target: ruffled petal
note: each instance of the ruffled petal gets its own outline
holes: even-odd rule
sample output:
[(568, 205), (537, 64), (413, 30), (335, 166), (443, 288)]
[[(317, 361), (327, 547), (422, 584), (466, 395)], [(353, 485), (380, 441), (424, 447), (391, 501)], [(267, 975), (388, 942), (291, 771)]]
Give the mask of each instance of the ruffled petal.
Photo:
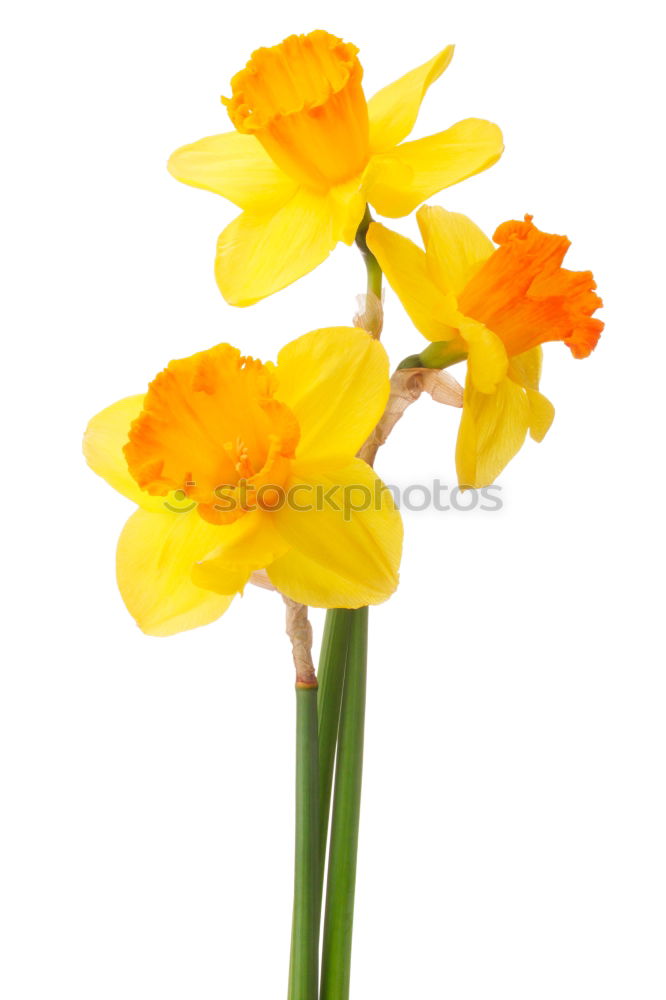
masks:
[(191, 506), (189, 502), (178, 501), (172, 494), (165, 497), (154, 497), (142, 490), (129, 471), (123, 450), (128, 441), (131, 424), (140, 414), (143, 405), (144, 395), (135, 395), (121, 400), (106, 408), (91, 419), (84, 435), (83, 450), (88, 465), (112, 487), (145, 510), (164, 513), (167, 503), (178, 509)]
[(526, 215), (524, 221), (510, 220), (499, 226), (493, 237), (499, 247), (476, 272), (460, 297), (461, 309), (493, 329), (503, 340), (510, 355), (522, 353), (543, 342), (561, 340), (569, 347), (576, 358), (587, 357), (596, 346), (605, 324), (592, 315), (603, 303), (595, 291), (596, 283), (591, 272), (573, 272), (561, 266), (570, 244), (565, 236), (543, 232), (533, 225), (531, 215)]
[(390, 152), (373, 156), (366, 173), (365, 184), (368, 200), (381, 215), (394, 218), (407, 215), (434, 194), (488, 168), (498, 160), (503, 150), (502, 133), (496, 125), (480, 119), (467, 119), (438, 134), (422, 139), (404, 143)]
[(223, 527), (220, 534), (224, 541), (206, 559), (195, 564), (192, 573), (192, 581), (199, 586), (220, 594), (232, 595), (242, 591), (254, 571), (265, 568), (288, 550), (289, 546), (276, 530), (273, 513), (255, 511), (247, 514), (231, 525)]
[(363, 214), (364, 205), (357, 181), (354, 186), (334, 190), (323, 196), (302, 188), (275, 213), (244, 212), (224, 230), (218, 241), (215, 271), (218, 284), (225, 299), (232, 305), (247, 306), (285, 287), (311, 271), (324, 261), (340, 240), (350, 242)]
[(410, 240), (377, 223), (371, 223), (366, 238), (368, 246), (377, 259), (387, 279), (416, 327), (430, 341), (444, 341), (453, 339), (457, 332), (451, 324), (455, 319), (457, 310), (455, 300), (446, 296), (433, 279), (427, 266), (426, 254)]
[(231, 603), (232, 597), (214, 594), (193, 584), (191, 579), (192, 567), (219, 544), (220, 528), (207, 523), (194, 511), (185, 514), (153, 513), (138, 509), (128, 520), (119, 539), (117, 553), (117, 576), (120, 592), (129, 611), (146, 635), (166, 636), (207, 624), (221, 616)]
[(495, 250), (494, 243), (464, 214), (449, 212), (440, 207), (424, 206), (417, 211), (417, 219), (426, 251), (428, 271), (439, 287), (458, 295), (479, 267)]
[(173, 153), (168, 162), (168, 170), (178, 180), (191, 186), (208, 190), (223, 196), (241, 208), (256, 211), (275, 209), (286, 202), (296, 192), (297, 183), (281, 170), (254, 136), (237, 132), (231, 132), (205, 138), (180, 148)]
[(297, 418), (301, 433), (296, 455), (303, 460), (341, 456), (347, 461), (358, 451), (381, 417), (390, 392), (389, 359), (383, 346), (363, 330), (347, 327), (335, 327), (313, 331), (287, 344), (278, 354), (278, 387), (276, 398), (287, 405)]
[(311, 469), (293, 483), (302, 487), (298, 494), (294, 493), (294, 502), (275, 514), (277, 528), (293, 548), (267, 568), (268, 574), (275, 587), (293, 599), (313, 606), (354, 608), (385, 601), (396, 590), (402, 543), (402, 523), (390, 492), (381, 482), (372, 469), (357, 458), (346, 467), (331, 474)]
[(401, 142), (411, 131), (416, 121), (421, 103), (430, 85), (440, 77), (451, 61), (454, 51), (453, 45), (447, 47), (430, 60), (379, 91), (368, 103), (368, 110), (370, 129), (370, 148), (372, 152), (385, 152)]

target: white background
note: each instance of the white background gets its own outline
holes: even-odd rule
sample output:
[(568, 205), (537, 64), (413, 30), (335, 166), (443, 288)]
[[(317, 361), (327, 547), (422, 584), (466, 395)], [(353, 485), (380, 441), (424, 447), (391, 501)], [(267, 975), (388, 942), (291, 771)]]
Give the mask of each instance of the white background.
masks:
[[(605, 304), (606, 333), (592, 358), (577, 363), (560, 344), (547, 346), (543, 387), (557, 408), (555, 424), (543, 445), (528, 444), (502, 476), (502, 513), (408, 513), (401, 588), (391, 603), (372, 612), (367, 743), (352, 998), (464, 1000), (663, 1000), (666, 879), (664, 786), (663, 517), (664, 276), (662, 38), (645, 1), (622, 5), (597, 2), (358, 3), (80, 2), (14, 4), (3, 32), (3, 284), (7, 285), (3, 391), (5, 658), (0, 709), (2, 910), (0, 991), (7, 1000), (204, 1000), (284, 997), (286, 987), (292, 860), (292, 675), (279, 601), (269, 593), (249, 591), (218, 624), (163, 641), (142, 636), (123, 607), (114, 582), (114, 545), (130, 506), (85, 468), (79, 442), (88, 417), (121, 396), (141, 391), (164, 363), (226, 339), (265, 359), (284, 342), (318, 326), (349, 322), (365, 274), (357, 252), (341, 246), (317, 272), (250, 310), (234, 310), (222, 301), (211, 274), (216, 236), (236, 211), (221, 198), (177, 184), (164, 169), (172, 148), (230, 127), (218, 97), (255, 47), (322, 26), (360, 45), (368, 95), (455, 41), (455, 62), (427, 97), (415, 138), (473, 115), (502, 125), (508, 150), (498, 166), (432, 200), (470, 215), (490, 233), (499, 221), (533, 211), (537, 225), (571, 237), (570, 267), (593, 269)], [(425, 400), (410, 411), (377, 464), (389, 481), (453, 482), (457, 413)], [(389, 290), (385, 342), (394, 363), (423, 344)], [(414, 219), (396, 225), (415, 236)]]

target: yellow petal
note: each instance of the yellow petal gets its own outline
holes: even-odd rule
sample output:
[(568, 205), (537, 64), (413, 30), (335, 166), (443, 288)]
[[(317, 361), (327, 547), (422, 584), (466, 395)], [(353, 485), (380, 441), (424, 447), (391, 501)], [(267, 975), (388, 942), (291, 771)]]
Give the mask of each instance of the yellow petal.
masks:
[(178, 180), (186, 184), (220, 194), (242, 208), (257, 211), (275, 209), (286, 202), (296, 191), (298, 185), (278, 167), (253, 135), (231, 132), (206, 138), (180, 148), (173, 153), (168, 162), (168, 170)]
[(552, 404), (543, 394), (538, 391), (539, 387), (542, 366), (543, 348), (539, 345), (527, 351), (510, 359), (508, 374), (513, 381), (525, 388), (530, 412), (530, 434), (533, 439), (538, 442), (542, 441), (550, 427), (554, 418), (554, 408)]
[(496, 125), (480, 119), (467, 119), (438, 134), (419, 140), (404, 143), (388, 153), (375, 155), (371, 159), (365, 180), (368, 201), (383, 215), (394, 218), (406, 215), (434, 194), (488, 168), (498, 160), (503, 150), (502, 133)]
[(89, 423), (83, 438), (83, 451), (87, 462), (92, 469), (116, 490), (146, 510), (161, 512), (165, 511), (165, 504), (170, 504), (178, 510), (190, 506), (189, 502), (178, 502), (172, 493), (166, 497), (157, 497), (151, 496), (141, 489), (130, 473), (122, 448), (127, 444), (131, 424), (140, 414), (144, 399), (144, 395), (135, 395), (118, 401), (97, 414)]
[(436, 284), (428, 271), (425, 253), (410, 240), (377, 223), (371, 223), (366, 238), (368, 246), (377, 259), (391, 286), (398, 296), (417, 329), (430, 341), (451, 340), (457, 332), (449, 323), (456, 313), (456, 305)]
[(389, 359), (383, 346), (363, 330), (346, 327), (335, 327), (313, 331), (287, 344), (278, 354), (278, 387), (276, 398), (285, 403), (295, 415), (300, 425), (301, 434), (296, 455), (303, 460), (340, 456), (347, 461), (356, 453), (374, 428), (383, 412), (390, 392)]
[(478, 321), (465, 317), (460, 314), (460, 332), (468, 347), (468, 371), (475, 386), (481, 393), (492, 393), (499, 382), (505, 377), (508, 367), (508, 360), (505, 347), (498, 336)]
[(537, 442), (541, 442), (550, 428), (554, 419), (555, 411), (552, 403), (541, 392), (527, 388), (526, 392), (530, 411), (530, 434), (533, 440)]
[(454, 46), (447, 47), (432, 59), (415, 69), (381, 90), (368, 102), (368, 110), (370, 129), (370, 149), (374, 152), (384, 152), (401, 142), (411, 131), (415, 123), (423, 99), (430, 85), (438, 79), (449, 65), (453, 56)]
[(529, 389), (538, 390), (539, 386), (542, 367), (543, 351), (541, 344), (519, 355), (515, 355), (511, 358), (508, 373), (511, 378), (519, 384)]
[(153, 513), (138, 509), (128, 520), (119, 539), (117, 554), (117, 578), (120, 591), (127, 607), (141, 629), (149, 635), (166, 636), (212, 622), (222, 615), (231, 602), (232, 597), (218, 595), (194, 585), (191, 579), (192, 568), (197, 561), (202, 559), (218, 545), (220, 528), (207, 523), (194, 511), (185, 514)]
[(354, 189), (336, 189), (323, 196), (302, 188), (274, 214), (249, 212), (243, 213), (224, 230), (217, 243), (216, 276), (222, 295), (232, 305), (247, 306), (285, 287), (311, 271), (321, 263), (340, 240), (350, 241), (363, 215), (364, 207), (357, 183)]
[(382, 602), (392, 594), (397, 585), (402, 542), (402, 523), (389, 492), (369, 466), (357, 458), (346, 467), (333, 473), (311, 470), (293, 481), (303, 488), (294, 498), (301, 508), (311, 506), (310, 511), (287, 506), (275, 514), (277, 528), (294, 548), (268, 567), (268, 575), (276, 587), (294, 600), (319, 607), (342, 607), (353, 608)]
[(362, 176), (353, 178), (348, 182), (331, 188), (327, 197), (333, 213), (333, 226), (337, 240), (345, 243), (350, 246), (354, 243), (358, 228), (367, 206), (364, 190), (362, 186)]
[(503, 379), (492, 394), (479, 393), (468, 374), (464, 393), (463, 409), (456, 450), (456, 459), (458, 479), (461, 486), (478, 488), (491, 484), (523, 445), (531, 421), (530, 410), (525, 390), (508, 378)]
[(192, 574), (192, 581), (197, 585), (218, 593), (232, 595), (243, 590), (252, 572), (265, 568), (290, 547), (276, 530), (273, 514), (254, 510), (232, 524), (221, 528), (222, 543), (204, 560), (195, 564)]
[(494, 243), (465, 215), (446, 211), (442, 207), (424, 206), (417, 211), (417, 219), (424, 243), (429, 271), (436, 283), (443, 289), (459, 295), (478, 268), (495, 250)]

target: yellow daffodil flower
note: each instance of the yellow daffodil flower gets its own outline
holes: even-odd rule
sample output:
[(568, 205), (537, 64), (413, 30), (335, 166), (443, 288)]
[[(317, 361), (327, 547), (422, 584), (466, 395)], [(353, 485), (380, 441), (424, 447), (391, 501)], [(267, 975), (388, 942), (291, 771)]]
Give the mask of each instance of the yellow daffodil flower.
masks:
[(570, 243), (566, 237), (542, 232), (533, 225), (531, 216), (501, 224), (494, 234), (495, 246), (468, 217), (426, 205), (416, 213), (426, 252), (409, 240), (374, 222), (368, 229), (367, 242), (418, 330), (433, 344), (422, 354), (422, 362), (440, 368), (466, 357), (467, 374), (456, 456), (458, 476), (461, 486), (480, 487), (492, 483), (522, 445), (529, 430), (533, 440), (542, 441), (555, 415), (552, 405), (539, 391), (543, 342), (562, 340), (577, 359), (587, 357), (596, 345), (604, 324), (592, 315), (602, 305), (591, 272), (572, 272), (561, 266)]
[(311, 332), (281, 349), (276, 365), (243, 357), (227, 343), (172, 363), (152, 381), (146, 394), (121, 400), (93, 418), (84, 437), (84, 452), (91, 467), (117, 490), (139, 505), (120, 535), (117, 557), (118, 586), (129, 610), (145, 633), (163, 636), (209, 623), (221, 616), (255, 570), (265, 569), (276, 588), (295, 601), (322, 607), (355, 607), (382, 602), (396, 589), (402, 538), (401, 520), (388, 491), (370, 467), (354, 456), (381, 416), (389, 395), (388, 357), (382, 346), (361, 329), (333, 328)]
[(492, 166), (503, 152), (500, 128), (480, 119), (466, 119), (428, 138), (403, 143), (414, 126), (422, 99), (430, 85), (442, 75), (453, 55), (452, 45), (366, 101), (362, 87), (363, 69), (357, 57), (358, 49), (325, 31), (315, 31), (307, 35), (291, 36), (277, 46), (256, 50), (244, 70), (232, 77), (232, 98), (223, 99), (236, 131), (206, 138), (177, 150), (169, 160), (169, 171), (181, 182), (221, 194), (244, 210), (219, 236), (215, 272), (222, 295), (233, 305), (246, 306), (281, 289), (317, 267), (340, 241), (351, 245), (368, 201), (382, 215), (393, 218), (407, 215), (434, 193)]

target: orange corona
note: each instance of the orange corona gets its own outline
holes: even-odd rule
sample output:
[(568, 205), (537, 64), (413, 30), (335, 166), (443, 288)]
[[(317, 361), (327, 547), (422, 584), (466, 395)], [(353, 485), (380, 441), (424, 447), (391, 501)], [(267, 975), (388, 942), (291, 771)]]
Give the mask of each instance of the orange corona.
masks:
[(218, 524), (232, 523), (258, 504), (268, 509), (275, 505), (274, 488), (285, 484), (300, 434), (297, 421), (287, 406), (273, 398), (277, 383), (273, 366), (244, 356), (230, 345), (220, 345), (212, 349), (172, 363), (151, 382), (140, 416), (133, 422), (125, 452), (129, 470), (141, 488), (158, 497), (178, 488), (198, 504), (197, 511), (205, 520)]
[(560, 266), (571, 244), (566, 236), (544, 233), (534, 226), (530, 215), (526, 215), (524, 221), (507, 221), (498, 227), (493, 238), (498, 247), (468, 283), (458, 299), (461, 312), (480, 321), (500, 337), (510, 357), (521, 354), (541, 343), (562, 340), (577, 359), (587, 357), (596, 345), (604, 324), (592, 315), (603, 303), (595, 292), (596, 284), (590, 271), (574, 272)]
[(255, 135), (276, 163), (287, 173), (305, 186), (322, 191), (348, 180), (361, 172), (367, 164), (369, 153), (368, 109), (362, 86), (363, 71), (357, 56), (358, 48), (320, 29), (304, 36), (292, 35), (277, 46), (257, 49), (244, 69), (232, 78), (232, 99), (223, 98), (232, 122), (238, 131)]

